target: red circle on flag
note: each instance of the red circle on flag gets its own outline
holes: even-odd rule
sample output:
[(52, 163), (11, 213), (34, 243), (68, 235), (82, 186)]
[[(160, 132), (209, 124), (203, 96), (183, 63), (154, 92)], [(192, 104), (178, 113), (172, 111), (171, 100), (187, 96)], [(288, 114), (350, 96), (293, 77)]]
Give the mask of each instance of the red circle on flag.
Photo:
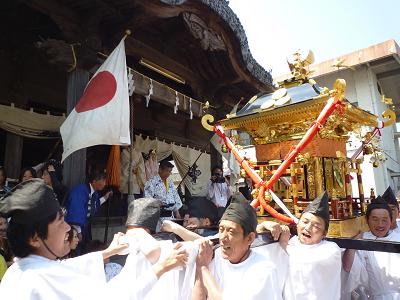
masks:
[(92, 78), (75, 108), (75, 110), (79, 113), (95, 109), (105, 105), (112, 100), (116, 92), (117, 87), (117, 83), (115, 78), (113, 74), (108, 71), (100, 71), (96, 76)]

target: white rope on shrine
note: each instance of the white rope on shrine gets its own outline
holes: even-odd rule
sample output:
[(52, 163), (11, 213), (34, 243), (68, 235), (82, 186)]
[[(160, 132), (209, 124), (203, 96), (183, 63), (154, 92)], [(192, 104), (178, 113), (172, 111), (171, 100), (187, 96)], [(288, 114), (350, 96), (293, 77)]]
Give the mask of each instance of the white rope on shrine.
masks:
[(146, 100), (146, 107), (150, 106), (149, 105), (150, 100), (151, 96), (153, 93), (153, 81), (150, 77), (149, 80), (150, 78), (149, 90), (148, 95), (145, 96)]
[(289, 217), (293, 219), (296, 224), (298, 223), (299, 219), (293, 215), (285, 205), (277, 196), (271, 189), (267, 191), (269, 191), (270, 192), (273, 199), (278, 205)]

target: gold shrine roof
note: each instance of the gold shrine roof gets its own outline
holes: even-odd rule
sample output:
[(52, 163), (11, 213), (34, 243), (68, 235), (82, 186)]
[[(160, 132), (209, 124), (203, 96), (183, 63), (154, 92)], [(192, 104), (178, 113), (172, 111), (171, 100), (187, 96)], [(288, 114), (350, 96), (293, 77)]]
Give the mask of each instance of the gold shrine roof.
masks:
[[(328, 90), (320, 88), (317, 84), (304, 83), (298, 86), (279, 89), (273, 93), (257, 95), (250, 100), (240, 111), (235, 114), (228, 115), (226, 119), (219, 122), (226, 129), (235, 129), (247, 131), (255, 140), (256, 144), (270, 143), (285, 140), (301, 138), (310, 126), (316, 119), (326, 104), (330, 96)], [(342, 108), (334, 111), (320, 132), (320, 137), (347, 139), (349, 132), (357, 130), (362, 126), (376, 126), (377, 116), (371, 113), (361, 109), (344, 99)]]

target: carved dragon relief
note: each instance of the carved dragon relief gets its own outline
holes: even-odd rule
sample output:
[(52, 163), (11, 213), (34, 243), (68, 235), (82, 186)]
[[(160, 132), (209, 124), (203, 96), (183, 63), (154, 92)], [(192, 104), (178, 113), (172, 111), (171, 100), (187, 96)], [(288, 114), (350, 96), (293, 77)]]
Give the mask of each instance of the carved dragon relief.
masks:
[[(262, 67), (257, 62), (253, 57), (250, 50), (245, 32), (241, 24), (239, 19), (229, 6), (229, 1), (203, 0), (198, 0), (203, 4), (209, 7), (213, 11), (217, 14), (227, 23), (238, 40), (241, 49), (241, 53), (243, 58), (244, 64), (249, 72), (262, 83), (272, 86), (273, 82), (272, 75)], [(188, 0), (158, 0), (162, 3), (170, 5), (180, 5), (184, 4)]]
[(221, 37), (206, 25), (206, 24), (200, 17), (195, 14), (187, 12), (183, 12), (182, 15), (186, 25), (188, 29), (195, 38), (200, 41), (201, 46), (204, 50), (215, 51), (226, 51), (226, 47)]

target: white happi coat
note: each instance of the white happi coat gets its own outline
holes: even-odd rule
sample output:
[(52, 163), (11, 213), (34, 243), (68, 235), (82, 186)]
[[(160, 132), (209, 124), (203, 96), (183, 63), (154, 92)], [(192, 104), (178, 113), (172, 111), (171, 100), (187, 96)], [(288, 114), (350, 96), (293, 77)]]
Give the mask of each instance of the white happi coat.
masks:
[[(353, 264), (351, 270), (348, 274), (345, 290), (348, 293), (361, 286), (361, 289), (364, 290), (371, 300), (400, 300), (400, 254), (394, 253), (378, 252), (361, 250), (357, 250), (355, 255)], [(391, 231), (388, 236), (379, 239), (370, 232), (364, 233), (362, 238), (383, 241), (391, 241), (400, 242), (400, 235), (394, 231)]]
[[(2, 299), (34, 300), (63, 299), (63, 300), (84, 299), (90, 299), (97, 300), (118, 298), (119, 300), (124, 299), (134, 300), (139, 299), (144, 299), (151, 288), (156, 283), (157, 278), (152, 271), (142, 275), (140, 282), (132, 280), (130, 270), (135, 270), (135, 266), (128, 262), (121, 273), (115, 277), (107, 284), (105, 278), (103, 258), (101, 252), (95, 252), (89, 254), (63, 261), (54, 261), (41, 256), (33, 255), (17, 260), (8, 270), (2, 280), (0, 286), (0, 294)], [(129, 281), (132, 287), (123, 289), (122, 288)]]
[[(216, 249), (214, 258), (209, 266), (211, 271), (222, 290), (222, 299), (225, 300), (237, 299), (242, 300), (275, 300), (282, 299), (282, 289), (280, 288), (283, 284), (280, 282), (281, 278), (280, 274), (274, 261), (269, 259), (269, 245), (263, 249), (251, 250), (249, 257), (241, 263), (233, 264), (227, 260), (222, 258), (220, 249)], [(264, 256), (259, 253), (266, 251)]]
[(169, 207), (168, 206), (168, 210), (174, 211), (179, 209), (182, 207), (182, 203), (177, 191), (171, 178), (172, 177), (167, 177), (168, 193), (164, 183), (158, 174), (152, 177), (149, 181), (146, 182), (145, 187), (145, 192), (144, 190), (145, 197), (149, 197), (157, 199), (161, 201), (165, 205), (173, 204), (173, 206)]
[(327, 241), (321, 241), (320, 243), (312, 245), (305, 245), (300, 242), (297, 236), (293, 236), (290, 240), (287, 247), (287, 251), (289, 256), (289, 267), (287, 280), (285, 284), (284, 295), (284, 299), (296, 300), (305, 299), (310, 300), (314, 299), (317, 300), (321, 299), (328, 300), (339, 300), (341, 292), (341, 250), (335, 243)]

